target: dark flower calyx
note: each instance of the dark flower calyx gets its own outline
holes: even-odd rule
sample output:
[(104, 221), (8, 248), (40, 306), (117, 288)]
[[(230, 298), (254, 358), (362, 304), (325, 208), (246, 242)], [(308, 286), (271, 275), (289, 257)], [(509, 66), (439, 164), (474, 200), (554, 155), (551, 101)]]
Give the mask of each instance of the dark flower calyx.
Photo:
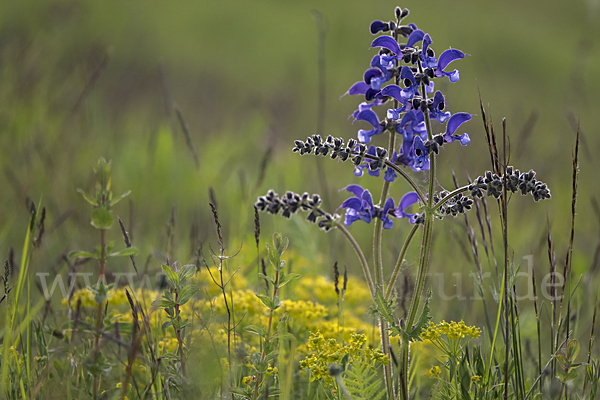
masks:
[(402, 17), (402, 13), (403, 11), (401, 7), (397, 6), (396, 8), (395, 6), (395, 15), (397, 19), (401, 18)]
[(331, 215), (318, 208), (322, 202), (321, 197), (317, 194), (310, 195), (306, 192), (301, 195), (288, 190), (284, 195), (280, 196), (272, 190), (269, 190), (266, 195), (258, 197), (255, 203), (256, 208), (260, 211), (265, 211), (273, 215), (277, 214), (281, 211), (282, 216), (288, 219), (299, 210), (310, 212), (306, 219), (314, 223), (320, 222), (324, 217), (325, 221), (318, 226), (327, 231), (335, 226), (335, 221), (340, 218), (337, 214)]
[[(472, 199), (459, 193), (454, 196), (446, 200), (439, 208), (439, 212), (441, 216), (446, 216), (450, 215), (454, 217), (461, 213), (464, 213), (472, 208), (473, 203)], [(433, 201), (437, 203), (442, 200), (446, 199), (450, 192), (444, 190), (439, 193), (434, 194)]]
[(512, 193), (520, 191), (523, 196), (531, 193), (535, 201), (537, 201), (551, 198), (551, 194), (549, 189), (546, 184), (535, 179), (536, 173), (532, 170), (526, 173), (522, 173), (517, 169), (515, 169), (511, 166), (507, 166), (505, 175), (499, 176), (487, 170), (485, 176), (480, 176), (471, 183), (468, 188), (472, 196), (480, 198), (484, 195), (492, 196), (498, 199), (502, 196), (504, 186), (506, 186), (506, 191)]

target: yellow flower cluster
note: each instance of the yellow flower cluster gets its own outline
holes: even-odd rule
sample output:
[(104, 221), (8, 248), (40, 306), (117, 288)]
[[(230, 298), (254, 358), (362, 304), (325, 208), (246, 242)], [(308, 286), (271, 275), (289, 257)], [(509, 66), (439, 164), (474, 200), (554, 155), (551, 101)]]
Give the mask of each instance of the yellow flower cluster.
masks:
[(462, 319), (459, 323), (452, 321), (450, 323), (443, 321), (437, 325), (432, 323), (430, 323), (427, 329), (420, 335), (423, 340), (430, 340), (433, 342), (440, 340), (442, 335), (445, 335), (448, 340), (459, 340), (466, 337), (471, 338), (478, 338), (480, 334), (479, 328), (466, 326)]
[(333, 363), (340, 363), (347, 354), (351, 360), (360, 360), (369, 363), (374, 362), (385, 363), (389, 363), (389, 358), (379, 350), (375, 350), (365, 346), (367, 339), (364, 334), (352, 333), (350, 338), (350, 342), (346, 345), (339, 344), (335, 339), (327, 339), (319, 332), (311, 333), (308, 343), (309, 355), (299, 363), (302, 369), (308, 368), (311, 374), (311, 381), (322, 379), (325, 384), (330, 385), (334, 383), (328, 372), (329, 365)]

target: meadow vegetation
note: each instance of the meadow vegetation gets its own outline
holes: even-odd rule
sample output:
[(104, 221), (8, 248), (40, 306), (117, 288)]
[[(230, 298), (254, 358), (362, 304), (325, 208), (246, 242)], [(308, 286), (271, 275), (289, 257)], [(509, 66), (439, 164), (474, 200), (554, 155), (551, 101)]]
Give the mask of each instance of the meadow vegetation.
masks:
[(474, 4), (465, 0), (446, 4), (386, 4), (360, 5), (272, 2), (185, 3), (176, 5), (143, 3), (21, 2), (0, 5), (0, 243), (0, 399), (280, 398), (285, 399), (595, 399), (600, 375), (600, 357), (595, 339), (600, 253), (600, 206), (597, 199), (597, 114), (600, 8), (596, 1)]

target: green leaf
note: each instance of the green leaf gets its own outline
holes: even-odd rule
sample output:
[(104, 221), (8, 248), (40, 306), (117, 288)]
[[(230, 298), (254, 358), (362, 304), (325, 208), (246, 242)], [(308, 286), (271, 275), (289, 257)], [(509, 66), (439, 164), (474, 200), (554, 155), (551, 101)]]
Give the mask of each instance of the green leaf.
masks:
[(393, 310), (390, 302), (386, 302), (383, 296), (382, 290), (378, 288), (375, 295), (375, 301), (377, 308), (377, 310), (382, 317), (392, 326), (397, 325), (393, 316)]
[(81, 189), (79, 188), (75, 190), (82, 195), (86, 201), (92, 205), (97, 207), (99, 205), (96, 200), (84, 191)]
[(152, 306), (158, 308), (165, 308), (174, 307), (175, 305), (175, 303), (169, 300), (165, 299), (159, 299), (161, 300), (156, 300), (152, 302)]
[(273, 266), (277, 270), (280, 264), (280, 257), (276, 249), (267, 244), (268, 253), (268, 257), (270, 262)]
[(170, 286), (175, 289), (179, 289), (180, 284), (179, 277), (171, 267), (167, 265), (163, 264), (162, 266), (162, 270)]
[(295, 338), (296, 337), (292, 334), (288, 332), (281, 332), (272, 336), (271, 339), (276, 338), (280, 339), (281, 340), (294, 340)]
[(578, 375), (576, 369), (570, 369), (568, 373), (566, 375), (563, 380), (563, 382), (567, 383), (576, 379)]
[(92, 215), (92, 220), (91, 222), (94, 227), (99, 230), (105, 230), (110, 228), (113, 222), (113, 218), (110, 211), (103, 207), (98, 207), (93, 210)]
[(367, 363), (365, 363), (360, 359), (355, 359), (346, 368), (346, 373), (343, 379), (344, 384), (351, 395), (353, 399), (366, 399), (379, 400), (383, 398), (387, 391), (382, 387), (378, 372)]
[(161, 329), (163, 330), (167, 328), (173, 324), (173, 321), (169, 320), (162, 324)]
[(279, 282), (278, 285), (279, 289), (291, 281), (297, 279), (298, 279), (302, 276), (299, 274), (293, 273), (285, 275)]
[(409, 335), (412, 341), (422, 341), (420, 335), (423, 330), (427, 328), (429, 321), (433, 318), (430, 314), (431, 311), (429, 305), (432, 293), (429, 288), (423, 309), (418, 319), (416, 324), (409, 328)]
[(184, 305), (186, 303), (198, 292), (199, 288), (196, 286), (185, 286), (180, 290), (178, 298), (178, 302), (180, 305)]
[(259, 336), (262, 337), (266, 336), (266, 329), (256, 325), (250, 325), (245, 328), (245, 330), (248, 332)]
[(138, 253), (138, 249), (135, 247), (130, 247), (122, 249), (122, 250), (110, 253), (107, 257), (111, 257), (130, 256), (135, 255)]
[(274, 281), (268, 276), (261, 273), (258, 273), (258, 276), (269, 281), (271, 284), (275, 285)]
[(280, 258), (287, 248), (289, 244), (289, 239), (287, 238), (283, 238), (281, 234), (276, 232), (273, 236), (273, 241), (275, 248)]
[(110, 205), (113, 206), (126, 197), (131, 193), (131, 190), (129, 190), (123, 194), (119, 197), (113, 200), (111, 200)]
[(275, 303), (273, 301), (269, 296), (262, 294), (255, 294), (267, 308), (271, 310), (274, 310), (278, 307), (275, 307)]
[(569, 366), (570, 363), (565, 355), (557, 355), (556, 358), (560, 365), (561, 365), (562, 369), (564, 369), (566, 370)]
[(69, 259), (70, 258), (89, 258), (98, 259), (98, 256), (95, 254), (89, 252), (79, 251), (73, 251), (68, 254)]
[(192, 264), (190, 264), (182, 267), (178, 272), (179, 279), (181, 284), (184, 285), (187, 281), (193, 277), (196, 271), (196, 266)]
[(469, 370), (467, 361), (467, 357), (465, 354), (460, 361), (459, 370), (458, 369), (459, 375), (460, 387), (462, 396), (461, 398), (465, 400), (471, 400), (470, 394), (471, 378), (471, 374)]
[(565, 354), (570, 363), (573, 363), (579, 352), (580, 346), (578, 340), (573, 340), (568, 343), (566, 350), (566, 354)]

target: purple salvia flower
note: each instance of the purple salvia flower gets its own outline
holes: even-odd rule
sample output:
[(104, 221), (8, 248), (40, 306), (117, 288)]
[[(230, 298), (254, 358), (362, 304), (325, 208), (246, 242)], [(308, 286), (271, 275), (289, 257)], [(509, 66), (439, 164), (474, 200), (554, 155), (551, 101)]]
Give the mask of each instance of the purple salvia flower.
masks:
[(422, 136), (426, 138), (427, 136), (426, 128), (424, 120), (424, 116), (422, 112), (417, 110), (412, 110), (404, 114), (399, 124), (396, 127), (396, 132), (402, 135), (403, 141), (400, 152), (402, 156), (401, 159), (403, 163), (409, 166), (413, 165), (414, 156), (413, 145), (415, 136)]
[(383, 224), (383, 229), (391, 229), (393, 226), (394, 222), (389, 218), (390, 212), (395, 212), (395, 206), (393, 198), (389, 197), (386, 201), (383, 209), (381, 212), (380, 219), (382, 220)]
[(430, 167), (429, 162), (429, 154), (428, 150), (425, 146), (423, 141), (420, 136), (414, 136), (414, 151), (415, 155), (413, 169), (416, 171), (429, 170)]
[[(396, 172), (393, 168), (387, 167), (386, 171), (385, 169), (384, 180), (387, 182), (394, 182), (394, 181), (397, 176)], [(398, 152), (394, 151), (390, 160), (391, 163), (394, 164), (396, 163), (398, 158), (397, 153)]]
[(425, 35), (423, 31), (419, 29), (417, 29), (412, 32), (409, 37), (406, 44), (407, 47), (414, 47), (415, 44), (423, 40), (424, 36)]
[(361, 111), (356, 115), (356, 120), (360, 120), (368, 122), (375, 128), (371, 130), (362, 130), (362, 129), (358, 131), (358, 138), (360, 142), (365, 143), (369, 143), (372, 136), (380, 134), (383, 132), (383, 127), (380, 123), (378, 118), (375, 112), (370, 109), (365, 110)]
[(419, 195), (415, 192), (409, 192), (402, 197), (397, 208), (388, 212), (393, 216), (397, 218), (404, 218), (406, 217), (410, 219), (410, 223), (414, 225), (416, 213), (412, 214), (405, 212), (406, 209), (419, 201)]
[(445, 107), (445, 100), (443, 95), (439, 90), (434, 94), (433, 103), (429, 109), (430, 118), (435, 119), (439, 122), (443, 123), (450, 118), (451, 114), (450, 112), (444, 112), (443, 110)]
[(468, 113), (457, 113), (450, 117), (447, 123), (446, 130), (444, 137), (444, 141), (448, 143), (458, 140), (460, 141), (461, 145), (466, 146), (470, 141), (470, 136), (466, 133), (459, 136), (455, 136), (453, 135), (460, 125), (470, 120), (471, 120), (472, 115)]
[(375, 215), (375, 207), (370, 192), (358, 185), (350, 185), (340, 190), (346, 190), (352, 193), (355, 197), (347, 198), (339, 208), (346, 208), (344, 225), (350, 226), (354, 222), (360, 219), (369, 224)]
[[(374, 177), (378, 177), (379, 175), (379, 168), (373, 169), (369, 168), (369, 161), (367, 161), (363, 164), (359, 165), (355, 167), (354, 171), (354, 175), (362, 178), (365, 167), (367, 170), (369, 175)], [(366, 153), (366, 154), (374, 156), (376, 156), (376, 147), (371, 145), (368, 149)]]
[[(431, 38), (429, 34), (425, 34), (423, 38), (423, 48), (421, 53), (421, 57), (422, 63), (424, 68), (435, 68), (437, 65), (437, 60), (435, 56), (430, 56), (428, 52), (429, 47), (432, 42)], [(431, 50), (431, 54), (433, 54), (433, 50)]]
[(462, 51), (455, 49), (448, 49), (443, 52), (440, 56), (438, 62), (437, 68), (435, 72), (435, 77), (440, 77), (447, 76), (451, 82), (455, 82), (459, 80), (459, 73), (456, 69), (451, 72), (445, 72), (444, 69), (452, 62), (458, 59), (462, 59), (466, 55)]

